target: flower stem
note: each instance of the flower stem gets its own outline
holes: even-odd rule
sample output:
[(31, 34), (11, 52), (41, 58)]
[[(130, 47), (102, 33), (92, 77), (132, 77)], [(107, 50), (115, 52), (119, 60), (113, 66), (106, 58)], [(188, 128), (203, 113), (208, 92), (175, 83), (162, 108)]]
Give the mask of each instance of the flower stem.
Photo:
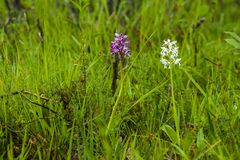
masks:
[[(118, 104), (122, 93), (123, 87), (123, 64), (122, 62), (120, 73), (121, 79), (120, 83), (121, 81), (120, 89), (115, 103), (113, 107), (111, 115), (107, 126), (106, 135), (108, 134), (110, 128), (112, 123), (113, 117), (115, 114), (117, 107)], [(122, 58), (121, 60), (123, 60)]]
[(113, 71), (112, 86), (112, 95), (113, 97), (116, 91), (117, 85), (118, 71), (119, 56), (116, 54), (114, 57), (113, 67)]
[(179, 126), (179, 120), (178, 113), (175, 102), (174, 92), (173, 77), (172, 68), (170, 68), (170, 74), (171, 88), (171, 92), (172, 96), (171, 94), (172, 98), (171, 96), (172, 100), (173, 114), (173, 115), (175, 123), (176, 130), (177, 134), (178, 144), (180, 144), (179, 129), (180, 129)]

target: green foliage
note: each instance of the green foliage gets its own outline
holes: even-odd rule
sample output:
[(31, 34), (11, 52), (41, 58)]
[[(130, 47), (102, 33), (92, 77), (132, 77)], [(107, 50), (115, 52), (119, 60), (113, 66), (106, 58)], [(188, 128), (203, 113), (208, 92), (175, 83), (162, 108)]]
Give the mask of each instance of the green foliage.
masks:
[(232, 35), (232, 39), (225, 39), (226, 42), (231, 45), (237, 49), (240, 49), (240, 38), (236, 33), (232, 32), (225, 32), (225, 33), (230, 35), (231, 37)]
[(178, 136), (174, 129), (170, 126), (168, 125), (163, 125), (162, 129), (168, 136), (171, 140), (173, 144), (175, 144), (179, 142)]
[[(173, 1), (165, 0), (161, 1), (157, 0), (119, 0), (115, 1), (101, 0), (41, 0), (35, 1), (27, 0), (21, 1), (5, 0), (0, 2), (0, 159), (237, 159), (240, 155), (240, 136), (239, 79), (240, 67), (239, 54), (235, 54), (240, 47), (240, 24), (236, 20), (239, 16), (239, 2), (234, 0), (198, 1), (185, 0)], [(114, 58), (110, 54), (110, 45), (115, 32), (121, 32), (129, 36), (131, 55), (119, 71), (116, 93), (113, 97), (111, 89)], [(165, 70), (160, 61), (160, 54), (162, 42), (169, 38), (178, 42), (181, 66)]]

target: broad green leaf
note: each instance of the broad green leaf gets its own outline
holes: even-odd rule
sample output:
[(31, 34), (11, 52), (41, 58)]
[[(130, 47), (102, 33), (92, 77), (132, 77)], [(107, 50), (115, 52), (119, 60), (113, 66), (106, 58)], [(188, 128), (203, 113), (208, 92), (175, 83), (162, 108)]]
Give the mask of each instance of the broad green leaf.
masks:
[(185, 160), (189, 159), (186, 154), (180, 147), (175, 144), (172, 144), (173, 148), (174, 146), (175, 148), (180, 156), (181, 156), (185, 159), (187, 159)]
[(165, 124), (162, 128), (162, 129), (168, 136), (172, 142), (173, 143), (175, 144), (179, 142), (180, 141), (176, 132), (171, 126)]
[(201, 151), (204, 147), (205, 143), (204, 142), (204, 138), (203, 129), (201, 128), (198, 133), (197, 138), (197, 146)]
[(240, 43), (238, 42), (234, 39), (225, 39), (226, 42), (234, 47), (238, 49), (240, 49)]
[(209, 128), (209, 132), (210, 136), (213, 136), (211, 137), (216, 138), (216, 135), (215, 126), (213, 122), (213, 119), (212, 119), (210, 114), (212, 114), (209, 110), (207, 113)]
[(230, 35), (238, 41), (240, 42), (240, 38), (236, 33), (232, 32), (224, 32)]

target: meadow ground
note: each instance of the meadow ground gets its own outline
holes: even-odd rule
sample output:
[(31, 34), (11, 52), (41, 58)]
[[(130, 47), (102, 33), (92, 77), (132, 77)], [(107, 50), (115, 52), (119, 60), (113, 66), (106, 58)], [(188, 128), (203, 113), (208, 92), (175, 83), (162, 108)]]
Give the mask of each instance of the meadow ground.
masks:
[[(103, 0), (40, 0), (36, 1), (26, 0), (1, 0), (0, 6), (0, 159), (133, 159), (238, 159), (240, 155), (240, 85), (239, 81), (240, 71), (240, 41), (238, 36), (240, 32), (240, 4), (238, 0), (180, 0), (176, 1), (168, 0), (123, 0), (114, 2)], [(129, 35), (131, 56), (125, 58), (125, 65), (119, 64), (117, 75), (116, 88), (112, 87), (114, 57), (110, 53), (110, 48), (115, 32), (122, 33)], [(169, 39), (177, 41), (181, 65), (165, 69), (160, 60), (163, 41)]]

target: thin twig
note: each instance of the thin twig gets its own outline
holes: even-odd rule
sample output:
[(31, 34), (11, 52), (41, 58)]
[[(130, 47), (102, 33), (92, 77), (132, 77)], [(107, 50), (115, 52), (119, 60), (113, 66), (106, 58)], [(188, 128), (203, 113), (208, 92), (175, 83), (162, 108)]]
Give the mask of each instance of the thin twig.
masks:
[(37, 95), (36, 93), (32, 93), (28, 91), (22, 91), (21, 93), (32, 95), (35, 97), (39, 97), (41, 99), (47, 101), (49, 101), (49, 98)]
[(0, 95), (0, 99), (1, 98), (9, 96), (13, 96), (21, 93), (26, 94), (32, 95), (33, 96), (38, 97), (43, 100), (48, 101), (49, 101), (49, 98), (37, 95), (36, 93), (32, 93), (28, 91), (20, 90), (22, 91), (9, 92), (11, 93), (7, 94)]
[[(38, 103), (34, 101), (33, 101), (23, 94), (29, 94), (34, 96), (39, 97), (38, 95), (34, 94), (33, 94), (30, 92), (22, 90), (22, 91), (11, 92), (8, 94), (0, 95), (0, 98), (7, 97), (7, 96), (11, 96), (20, 94), (20, 95), (31, 103), (41, 107), (50, 111), (56, 114), (57, 114), (59, 113), (55, 111), (44, 105)], [(49, 99), (45, 97), (40, 97), (40, 98), (45, 100), (48, 101), (49, 101)]]
[(44, 105), (38, 103), (34, 101), (33, 101), (23, 94), (20, 95), (31, 103), (41, 107), (50, 111), (56, 114), (57, 114), (59, 113), (55, 111)]
[(18, 91), (14, 92), (10, 92), (9, 94), (6, 94), (0, 95), (0, 98), (11, 96), (16, 95), (21, 93), (23, 91)]
[(205, 57), (204, 58), (205, 60), (217, 66), (221, 66), (221, 64), (218, 64), (209, 59)]

